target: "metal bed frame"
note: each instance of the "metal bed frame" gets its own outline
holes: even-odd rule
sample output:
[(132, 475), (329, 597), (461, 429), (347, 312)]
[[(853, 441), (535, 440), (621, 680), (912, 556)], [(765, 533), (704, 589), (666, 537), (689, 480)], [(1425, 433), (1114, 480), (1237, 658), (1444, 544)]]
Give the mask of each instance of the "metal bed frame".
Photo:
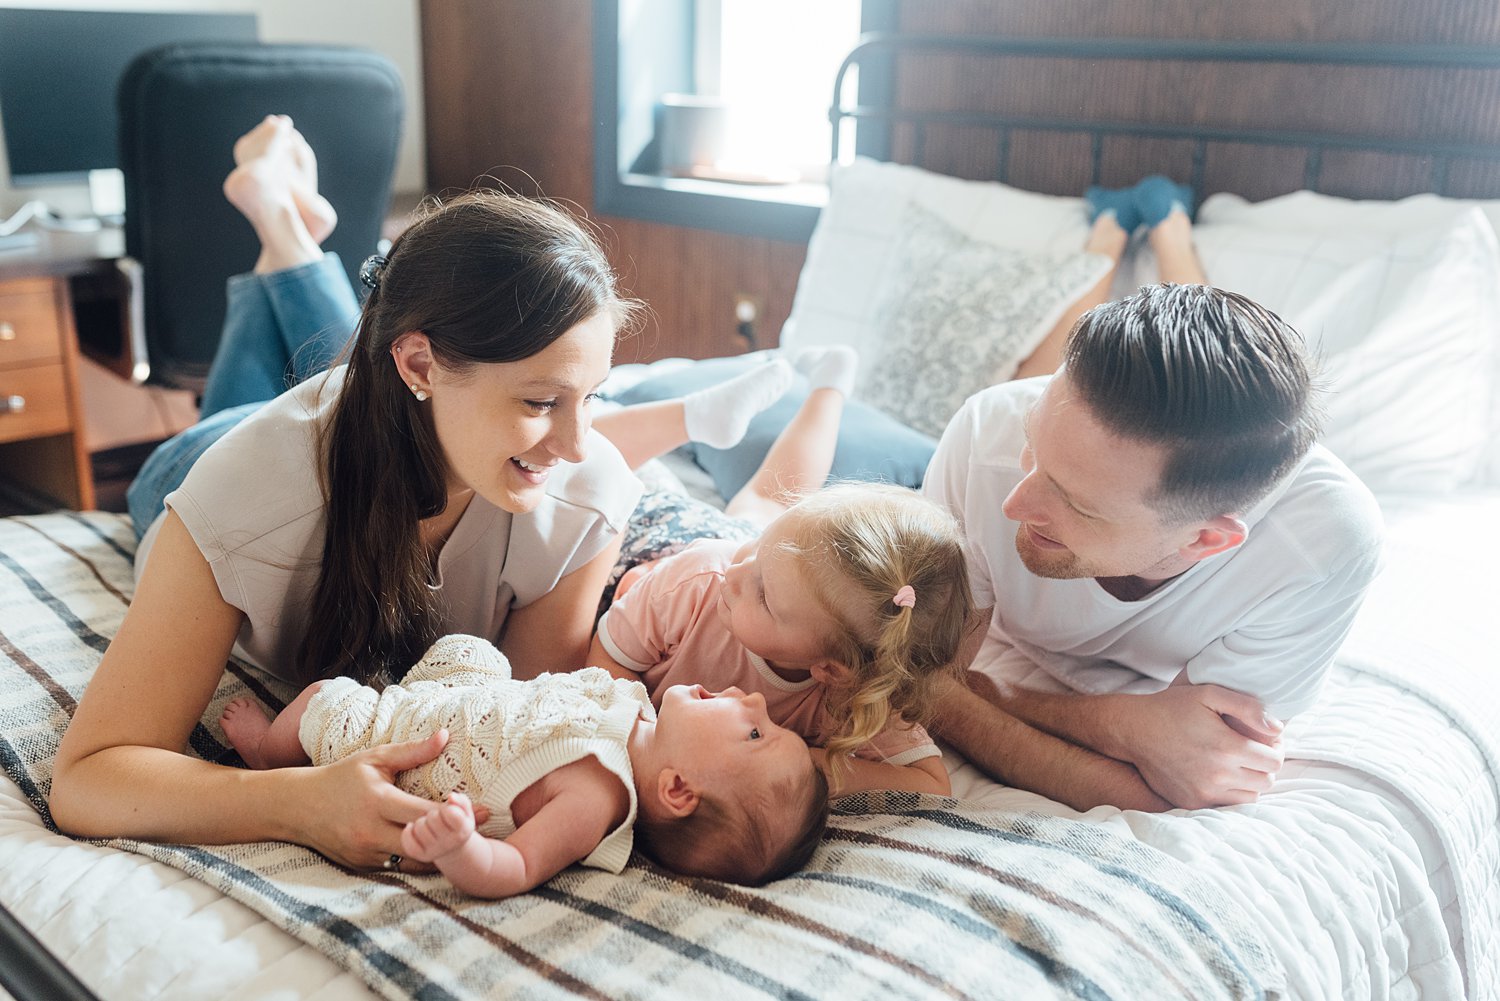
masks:
[[(870, 65), (878, 77), (877, 59), (893, 60), (899, 54), (925, 52), (964, 56), (1150, 61), (1159, 60), (1411, 68), (1500, 70), (1500, 47), (1228, 42), (1204, 41), (986, 37), (875, 33), (864, 35), (837, 72), (829, 116), (832, 127), (832, 163), (838, 163), (842, 154), (840, 125), (846, 121), (875, 123), (887, 130), (898, 124), (909, 124), (915, 129), (915, 158), (920, 161), (925, 148), (927, 126), (938, 124), (977, 126), (995, 131), (999, 166), (995, 180), (1006, 181), (1012, 133), (1020, 131), (1086, 134), (1091, 139), (1093, 179), (1100, 180), (1105, 140), (1114, 137), (1177, 139), (1193, 142), (1191, 185), (1201, 192), (1209, 143), (1226, 142), (1305, 148), (1308, 153), (1303, 179), (1305, 188), (1318, 190), (1326, 150), (1353, 150), (1431, 157), (1430, 190), (1446, 194), (1450, 167), (1456, 159), (1500, 160), (1500, 144), (1396, 139), (1366, 136), (1117, 121), (1096, 121), (965, 111), (902, 110), (890, 102), (845, 105), (843, 98), (847, 74), (855, 65)], [(94, 996), (6, 910), (0, 907), (0, 985), (21, 1001), (32, 998), (91, 1000)]]

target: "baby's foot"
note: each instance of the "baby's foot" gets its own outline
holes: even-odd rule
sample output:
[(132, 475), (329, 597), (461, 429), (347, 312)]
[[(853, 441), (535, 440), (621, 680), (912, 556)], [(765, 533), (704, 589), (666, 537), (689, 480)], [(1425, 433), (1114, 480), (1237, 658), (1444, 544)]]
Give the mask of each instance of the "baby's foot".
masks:
[(455, 792), (450, 794), (446, 803), (433, 805), (429, 812), (406, 825), (401, 836), (402, 855), (423, 862), (432, 863), (458, 849), (474, 834), (476, 827), (473, 805), (464, 793)]
[(264, 769), (270, 767), (261, 751), (262, 743), (270, 727), (270, 720), (258, 703), (249, 698), (236, 698), (227, 705), (221, 715), (220, 723), (229, 741), (248, 766), (253, 769)]
[(1128, 237), (1142, 222), (1140, 211), (1136, 203), (1136, 188), (1108, 189), (1092, 185), (1085, 192), (1089, 221), (1096, 221), (1107, 214), (1112, 215), (1118, 225)]
[(724, 382), (693, 392), (683, 398), (684, 422), (689, 440), (722, 449), (731, 447), (743, 439), (751, 420), (785, 394), (794, 379), (793, 369), (783, 359), (775, 359)]
[(806, 376), (812, 389), (831, 388), (841, 393), (846, 399), (851, 396), (858, 367), (858, 355), (851, 347), (840, 345), (824, 347), (810, 347), (797, 352), (791, 359), (794, 367)]

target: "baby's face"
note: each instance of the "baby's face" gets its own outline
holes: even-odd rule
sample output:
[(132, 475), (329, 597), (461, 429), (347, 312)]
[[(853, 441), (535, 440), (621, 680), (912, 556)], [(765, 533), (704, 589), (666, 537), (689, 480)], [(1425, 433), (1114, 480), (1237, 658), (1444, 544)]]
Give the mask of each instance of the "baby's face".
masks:
[(697, 685), (680, 685), (669, 688), (662, 697), (656, 727), (656, 740), (666, 763), (693, 773), (705, 786), (726, 791), (745, 784), (745, 776), (773, 780), (786, 778), (806, 771), (810, 764), (807, 746), (800, 736), (770, 721), (762, 693), (747, 695), (735, 687), (714, 694)]

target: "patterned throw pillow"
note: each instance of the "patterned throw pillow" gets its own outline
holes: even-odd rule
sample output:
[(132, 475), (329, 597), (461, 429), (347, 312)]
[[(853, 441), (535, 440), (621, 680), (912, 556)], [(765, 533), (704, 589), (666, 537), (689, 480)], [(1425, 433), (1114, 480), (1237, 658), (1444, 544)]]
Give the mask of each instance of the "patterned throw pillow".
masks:
[(975, 240), (913, 202), (904, 211), (896, 281), (886, 289), (874, 313), (879, 354), (863, 374), (856, 391), (858, 398), (917, 430), (937, 437), (965, 400), (975, 392), (1009, 378), (1072, 304), (1108, 271), (1108, 258), (1085, 253), (1053, 254), (1024, 252)]

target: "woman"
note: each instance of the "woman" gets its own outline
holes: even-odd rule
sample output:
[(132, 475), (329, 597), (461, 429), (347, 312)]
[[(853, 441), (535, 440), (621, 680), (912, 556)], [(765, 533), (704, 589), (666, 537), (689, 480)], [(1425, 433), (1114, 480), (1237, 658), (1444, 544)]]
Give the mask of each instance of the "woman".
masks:
[(219, 409), (262, 377), (264, 400), (281, 387), (288, 358), (299, 371), (324, 363), (344, 340), (337, 313), (354, 304), (337, 262), (317, 248), (334, 219), (317, 193), (312, 156), (288, 119), (272, 116), (239, 142), (226, 193), (254, 225), (264, 248), (253, 274), (232, 280), (224, 341), (204, 402), (206, 420), (155, 454), (132, 492), (132, 514), (148, 529), (137, 556), (137, 594), (77, 710), (56, 759), (50, 809), (59, 827), (73, 834), (201, 843), (278, 839), (304, 844), (350, 867), (374, 867), (397, 855), (401, 828), (431, 806), (390, 784), (395, 772), (433, 760), (447, 736), (366, 751), (331, 767), (255, 773), (211, 764), (183, 753), (233, 650), (293, 684), (342, 674), (364, 681), (399, 676), (439, 634), (462, 631), (498, 638), (506, 655), (530, 674), (582, 666), (594, 609), (640, 487), (617, 451), (589, 427), (591, 395), (607, 373), (616, 332), (634, 313), (596, 243), (567, 215), (540, 203), (496, 194), (466, 195), (416, 223), (361, 273), (370, 289), (347, 362), (266, 403)]

